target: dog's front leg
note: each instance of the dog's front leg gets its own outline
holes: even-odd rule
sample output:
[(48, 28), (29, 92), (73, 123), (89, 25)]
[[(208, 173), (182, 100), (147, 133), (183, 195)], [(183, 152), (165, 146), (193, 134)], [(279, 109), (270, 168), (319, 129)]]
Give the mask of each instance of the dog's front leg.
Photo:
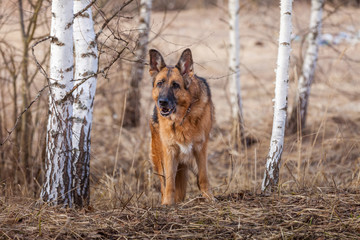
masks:
[(194, 153), (195, 153), (195, 157), (198, 168), (198, 173), (197, 178), (198, 186), (203, 196), (204, 197), (209, 200), (214, 200), (214, 198), (210, 190), (210, 186), (207, 173), (207, 145), (205, 141), (200, 149), (196, 149)]
[(165, 188), (164, 195), (162, 199), (162, 204), (165, 205), (173, 205), (175, 202), (175, 180), (178, 164), (178, 163), (175, 158), (174, 155), (173, 151), (169, 150), (172, 148), (165, 148), (163, 152), (164, 152), (164, 162), (165, 182)]

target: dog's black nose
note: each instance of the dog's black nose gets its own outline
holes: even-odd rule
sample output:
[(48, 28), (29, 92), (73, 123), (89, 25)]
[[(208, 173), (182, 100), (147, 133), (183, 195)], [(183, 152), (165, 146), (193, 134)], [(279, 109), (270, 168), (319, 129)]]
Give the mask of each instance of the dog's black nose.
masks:
[(158, 98), (158, 103), (160, 107), (167, 107), (169, 102), (168, 101), (168, 100), (164, 98), (160, 98), (159, 100)]

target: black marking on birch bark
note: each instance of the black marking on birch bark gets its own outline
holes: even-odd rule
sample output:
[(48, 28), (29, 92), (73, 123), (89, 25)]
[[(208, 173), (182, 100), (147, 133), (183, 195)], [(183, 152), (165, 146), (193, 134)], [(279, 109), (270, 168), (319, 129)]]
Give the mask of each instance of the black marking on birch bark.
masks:
[(87, 52), (89, 53), (85, 53), (81, 54), (81, 56), (82, 58), (91, 57), (97, 58), (97, 55), (93, 52)]
[(90, 47), (88, 48), (95, 48), (96, 46), (96, 41), (93, 41), (89, 42), (88, 46)]
[(56, 18), (56, 15), (53, 11), (51, 14), (53, 18)]
[[(273, 155), (271, 156), (272, 162), (274, 163), (275, 155), (278, 150), (278, 146), (276, 146), (276, 150), (273, 152)], [(277, 144), (277, 140), (274, 141), (276, 145)], [(276, 141), (276, 142), (275, 141)]]
[(89, 18), (89, 14), (86, 12), (80, 14), (77, 16), (85, 18)]
[(286, 42), (282, 42), (283, 43), (279, 43), (281, 44), (279, 45), (290, 46), (290, 43)]
[(88, 151), (88, 143), (86, 134), (84, 130), (84, 125), (83, 125), (80, 131), (79, 142), (78, 146), (76, 146), (78, 151), (76, 155), (74, 156), (78, 159), (73, 160), (76, 162), (75, 167), (75, 172), (76, 174), (74, 179), (73, 186), (75, 188), (74, 195), (74, 202), (77, 207), (83, 207), (83, 206), (88, 204), (88, 200), (89, 196), (86, 194), (82, 194), (84, 189), (82, 188), (86, 187), (84, 184), (88, 176), (86, 168), (87, 160), (88, 156), (89, 158)]
[(70, 65), (70, 67), (65, 69), (65, 72), (69, 72), (73, 70), (74, 66), (73, 64), (71, 67)]
[[(82, 196), (85, 197), (85, 204), (88, 205), (90, 200), (90, 185), (89, 180), (90, 160), (90, 149), (91, 135), (91, 131), (92, 125), (90, 122), (86, 138), (86, 152), (84, 162), (84, 171), (83, 169), (84, 175), (82, 187)], [(86, 122), (86, 119), (83, 120)]]
[(314, 41), (318, 38), (319, 33), (318, 30), (317, 30), (320, 23), (318, 22), (315, 27), (315, 31), (313, 33), (311, 37), (311, 40)]
[[(67, 144), (69, 141), (69, 133), (65, 131), (60, 134), (60, 131), (50, 130), (48, 134), (46, 166), (47, 171), (46, 178), (46, 182), (43, 191), (42, 196), (44, 201), (50, 202), (50, 204), (67, 206), (71, 207), (72, 203), (72, 197), (69, 186), (71, 178), (68, 173), (69, 165), (70, 161), (69, 156), (69, 145)], [(55, 116), (51, 115), (50, 116), (51, 119), (59, 124), (58, 128), (61, 128), (62, 124), (66, 124), (65, 128), (71, 128), (71, 124), (70, 121), (56, 121)], [(60, 173), (62, 181), (59, 182), (59, 186), (54, 184), (54, 178)], [(60, 147), (58, 141), (61, 135), (65, 141), (62, 141)], [(60, 168), (60, 162), (63, 158), (64, 162), (64, 168)], [(55, 155), (57, 153), (59, 154), (59, 158), (55, 160)], [(61, 171), (62, 172), (55, 172), (55, 168)], [(50, 126), (52, 125), (50, 120)]]
[(77, 101), (77, 107), (82, 110), (87, 110), (88, 109), (87, 106), (79, 101), (78, 103)]
[(139, 23), (146, 23), (144, 18), (143, 17), (139, 19)]
[(84, 122), (82, 118), (78, 117), (73, 117), (72, 119), (74, 123), (83, 123)]
[(283, 14), (287, 15), (291, 15), (291, 12), (286, 12)]
[(60, 42), (58, 38), (54, 36), (52, 37), (51, 38), (51, 43), (56, 45), (59, 46), (63, 46), (66, 45), (62, 42)]
[(69, 29), (72, 25), (73, 23), (73, 19), (72, 21), (68, 23), (65, 27), (65, 30)]
[(56, 82), (53, 83), (51, 87), (54, 87), (64, 89), (66, 88), (66, 84), (60, 84), (60, 83), (56, 81)]
[(81, 76), (84, 77), (95, 75), (95, 72), (91, 71), (87, 71), (83, 73), (82, 72)]
[(57, 104), (61, 104), (67, 101), (68, 101), (68, 104), (72, 104), (73, 102), (73, 98), (72, 94), (67, 94), (62, 98), (64, 99), (61, 99), (55, 102)]
[(59, 134), (59, 132), (52, 129), (52, 131), (51, 129), (49, 133), (51, 138), (57, 139), (57, 137)]

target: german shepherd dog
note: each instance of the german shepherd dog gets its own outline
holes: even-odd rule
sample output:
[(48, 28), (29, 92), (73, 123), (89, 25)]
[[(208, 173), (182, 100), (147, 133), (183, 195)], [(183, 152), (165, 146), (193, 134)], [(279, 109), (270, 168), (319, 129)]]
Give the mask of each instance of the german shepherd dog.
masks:
[(196, 173), (198, 186), (204, 197), (211, 200), (213, 199), (210, 188), (207, 172), (207, 145), (209, 138), (209, 134), (214, 121), (214, 107), (211, 98), (210, 89), (205, 79), (199, 77), (194, 74), (193, 67), (193, 61), (190, 49), (184, 50), (176, 66), (167, 66), (159, 52), (153, 49), (149, 51), (150, 59), (150, 73), (153, 83), (152, 97), (155, 102), (154, 112), (150, 121), (151, 135), (151, 154), (154, 170), (160, 178), (162, 199), (161, 201), (163, 205), (171, 205), (185, 200), (187, 181), (188, 168)]

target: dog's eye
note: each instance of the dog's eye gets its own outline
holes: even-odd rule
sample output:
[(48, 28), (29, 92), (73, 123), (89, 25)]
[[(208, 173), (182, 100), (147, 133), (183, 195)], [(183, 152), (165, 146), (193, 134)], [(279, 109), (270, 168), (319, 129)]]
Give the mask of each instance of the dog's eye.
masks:
[(156, 86), (159, 87), (161, 87), (163, 85), (163, 81), (158, 81), (160, 82), (157, 82)]
[(180, 85), (178, 83), (174, 82), (172, 84), (172, 88), (175, 89), (181, 88), (180, 87)]

